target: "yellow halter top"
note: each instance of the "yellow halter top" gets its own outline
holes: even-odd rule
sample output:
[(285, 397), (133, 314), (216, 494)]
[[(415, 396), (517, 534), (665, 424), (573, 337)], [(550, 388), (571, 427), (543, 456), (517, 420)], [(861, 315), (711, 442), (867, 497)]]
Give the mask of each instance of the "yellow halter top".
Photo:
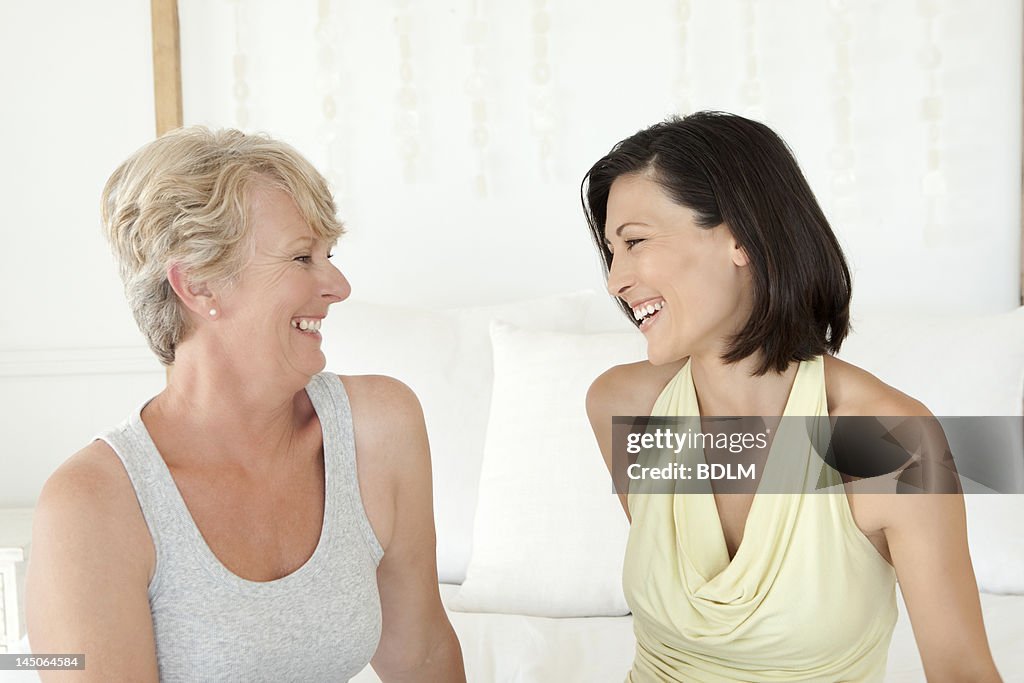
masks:
[[(632, 520), (624, 564), (624, 593), (633, 614), (637, 648), (633, 667), (626, 681), (633, 683), (678, 681), (710, 683), (744, 681), (883, 681), (888, 649), (897, 616), (894, 571), (856, 526), (844, 492), (810, 493), (822, 484), (823, 461), (810, 449), (807, 433), (795, 434), (802, 421), (783, 421), (774, 437), (759, 487), (790, 477), (787, 489), (804, 493), (754, 495), (739, 549), (730, 561), (711, 486), (702, 494), (639, 493), (642, 487), (631, 486), (628, 502)], [(813, 423), (828, 428), (823, 359), (801, 362), (783, 416), (822, 417)], [(656, 416), (699, 416), (698, 403), (688, 362), (661, 393), (651, 413)], [(785, 452), (803, 466), (782, 468), (780, 452), (788, 444), (805, 452)], [(840, 484), (836, 471), (828, 469), (829, 484)], [(794, 476), (803, 479), (792, 488)]]

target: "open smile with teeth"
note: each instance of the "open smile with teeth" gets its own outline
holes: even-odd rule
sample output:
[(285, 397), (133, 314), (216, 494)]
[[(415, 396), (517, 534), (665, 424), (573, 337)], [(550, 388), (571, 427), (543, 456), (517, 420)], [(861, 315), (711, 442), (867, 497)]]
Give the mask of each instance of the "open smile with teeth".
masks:
[(307, 334), (318, 335), (321, 326), (322, 320), (318, 319), (293, 319), (291, 322), (291, 326)]
[(640, 323), (641, 330), (651, 323), (664, 306), (664, 301), (660, 300), (652, 303), (646, 303), (632, 308), (633, 317)]

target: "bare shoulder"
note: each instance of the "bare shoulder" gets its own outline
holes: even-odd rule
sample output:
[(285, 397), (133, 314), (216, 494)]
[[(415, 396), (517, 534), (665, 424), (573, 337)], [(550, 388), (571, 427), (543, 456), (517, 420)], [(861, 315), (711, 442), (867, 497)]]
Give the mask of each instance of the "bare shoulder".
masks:
[[(673, 363), (657, 366), (645, 361), (614, 366), (597, 377), (590, 386), (586, 398), (586, 411), (600, 451), (606, 466), (612, 476), (616, 490), (625, 491), (629, 485), (624, 478), (625, 469), (613, 467), (612, 438), (612, 418), (616, 416), (643, 416), (650, 415), (655, 402), (663, 389), (684, 365), (687, 359)], [(619, 499), (628, 520), (630, 515), (625, 494), (619, 493)]]
[(73, 455), (46, 481), (34, 514), (32, 558), (26, 582), (26, 621), (34, 649), (43, 652), (83, 652), (91, 659), (90, 672), (84, 680), (157, 680), (157, 666), (148, 592), (156, 557), (153, 544), (128, 476), (115, 453), (106, 443), (97, 441)]
[(360, 491), (366, 513), (382, 547), (387, 551), (394, 530), (399, 501), (410, 500), (409, 496), (430, 495), (432, 479), (429, 448), (423, 413), (418, 399), (412, 389), (397, 379), (380, 375), (338, 376), (348, 395), (352, 416)]
[(45, 483), (35, 509), (33, 535), (34, 545), (47, 538), (75, 538), (87, 547), (104, 550), (99, 555), (106, 557), (116, 556), (136, 567), (143, 567), (151, 575), (155, 556), (152, 541), (129, 477), (118, 457), (106, 442), (97, 439), (75, 454), (61, 465)]
[(410, 387), (395, 378), (381, 375), (359, 375), (355, 376), (339, 376), (348, 396), (355, 429), (373, 443), (383, 442), (387, 443), (399, 438), (416, 435), (425, 430), (422, 409), (418, 399)]
[[(852, 510), (859, 527), (865, 532), (907, 526), (921, 528), (925, 518), (942, 519), (963, 509), (962, 496), (910, 495), (895, 495), (897, 488), (896, 474), (847, 483), (846, 488)], [(933, 416), (922, 402), (886, 384), (865, 370), (833, 357), (825, 356), (825, 375), (830, 417), (867, 417), (899, 419), (907, 417), (926, 418)]]
[(109, 497), (101, 494), (117, 493), (120, 488), (131, 492), (131, 485), (127, 475), (118, 457), (110, 446), (102, 440), (95, 440), (69, 458), (50, 476), (45, 485), (40, 500), (41, 506), (58, 505), (85, 501), (105, 504), (112, 500), (116, 500), (118, 496)]
[(828, 411), (831, 416), (861, 416), (894, 417), (931, 416), (930, 412), (925, 405), (916, 399), (883, 382), (872, 374), (861, 368), (834, 357), (825, 355), (825, 373), (826, 391), (828, 398)]
[(412, 389), (398, 379), (383, 375), (339, 375), (339, 379), (343, 384), (351, 402), (356, 403), (368, 402), (382, 408), (397, 409), (405, 413), (415, 413), (420, 411), (418, 399)]
[(653, 365), (646, 361), (642, 361), (614, 366), (597, 377), (591, 385), (586, 398), (588, 413), (592, 416), (621, 415), (648, 415), (663, 387), (679, 372), (685, 363), (685, 359), (674, 363), (663, 365)]

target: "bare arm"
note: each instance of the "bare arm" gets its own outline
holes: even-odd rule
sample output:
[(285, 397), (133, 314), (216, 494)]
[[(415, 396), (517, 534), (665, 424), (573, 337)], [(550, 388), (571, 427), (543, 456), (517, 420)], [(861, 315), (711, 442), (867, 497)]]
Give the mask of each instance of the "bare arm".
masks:
[[(964, 499), (960, 492), (950, 493), (949, 482), (932, 477), (919, 477), (918, 486), (928, 479), (930, 493), (877, 494), (871, 496), (882, 513), (879, 519), (904, 598), (927, 679), (931, 683), (968, 681), (986, 683), (1001, 681), (992, 658), (985, 631), (976, 580), (969, 554)], [(915, 426), (901, 441), (908, 453), (914, 453), (918, 466), (935, 465), (949, 452), (945, 437), (927, 408), (918, 401), (882, 385), (860, 409), (862, 415), (870, 409), (879, 417), (891, 417), (897, 425), (907, 416), (914, 418), (904, 424)], [(947, 471), (940, 467), (931, 466), (923, 469)]]
[(377, 571), (382, 611), (382, 632), (380, 644), (371, 662), (375, 670), (385, 683), (466, 681), (460, 645), (439, 597), (436, 561), (436, 541), (432, 502), (432, 480), (428, 442), (421, 408), (415, 394), (401, 382), (385, 377), (345, 378), (352, 397), (358, 449), (363, 448), (363, 456), (376, 461), (373, 467), (385, 466), (387, 474), (385, 496), (392, 501), (390, 533), (383, 540), (385, 552)]
[[(612, 418), (616, 416), (649, 416), (657, 397), (671, 378), (676, 375), (687, 359), (683, 359), (672, 363), (656, 366), (644, 361), (615, 366), (606, 371), (593, 382), (586, 397), (587, 414), (606, 465), (611, 473), (616, 491), (626, 491), (629, 485), (624, 466), (615, 472), (612, 443)], [(619, 499), (628, 520), (630, 518), (626, 494), (620, 492)]]
[[(616, 474), (613, 470), (612, 418), (618, 414), (629, 414), (620, 412), (615, 398), (617, 394), (616, 387), (619, 368), (613, 368), (601, 375), (593, 382), (586, 396), (586, 407), (589, 420), (603, 458), (615, 484), (615, 490), (620, 491), (625, 490), (623, 482), (615, 481)], [(626, 493), (618, 493), (619, 500), (627, 519), (631, 521)]]
[(964, 502), (961, 494), (892, 495), (888, 513), (891, 522), (884, 530), (928, 680), (933, 683), (962, 681), (989, 682), (1001, 681), (992, 658), (985, 632), (976, 581), (968, 551)]
[(27, 624), (34, 653), (85, 653), (86, 667), (82, 672), (40, 671), (42, 680), (110, 681), (114, 680), (157, 681), (158, 673), (152, 624), (147, 591), (153, 556), (152, 544), (130, 483), (115, 454), (104, 444), (96, 441), (60, 467), (44, 486), (34, 516), (32, 555), (27, 578)]

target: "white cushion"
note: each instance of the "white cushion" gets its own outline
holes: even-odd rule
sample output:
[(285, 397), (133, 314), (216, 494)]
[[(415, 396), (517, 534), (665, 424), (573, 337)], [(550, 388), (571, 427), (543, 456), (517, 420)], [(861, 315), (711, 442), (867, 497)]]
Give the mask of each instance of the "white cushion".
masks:
[(627, 614), (628, 609), (621, 591), (621, 572), (628, 527), (585, 413), (585, 395), (592, 380), (611, 366), (646, 358), (646, 342), (637, 331), (586, 335), (528, 331), (497, 322), (491, 326), (494, 357), (494, 385), (474, 527), (472, 555), (465, 580), (453, 604), (456, 609), (559, 617)]
[[(911, 316), (875, 315), (855, 323), (855, 331), (844, 345), (840, 356), (926, 404), (936, 416), (1021, 416), (1024, 411), (1024, 307), (1005, 314), (973, 317), (927, 318)], [(975, 494), (966, 496), (969, 544), (978, 586), (984, 592), (1024, 594), (1024, 532), (1019, 524), (1024, 517), (1024, 495)], [(1009, 420), (998, 423), (1007, 432), (1002, 467), (1009, 480), (1006, 484), (1019, 490), (1024, 484), (1020, 422), (1013, 426)]]
[(498, 318), (529, 328), (559, 330), (615, 329), (616, 325), (628, 328), (629, 322), (616, 311), (608, 296), (587, 291), (545, 298), (491, 306), (434, 311), (351, 301), (343, 302), (333, 307), (323, 326), (323, 348), (328, 360), (328, 369), (341, 374), (383, 374), (399, 378), (416, 392), (424, 412), (431, 447), (439, 577), (442, 582), (462, 582), (470, 554), (473, 519), (491, 394), (492, 360), (489, 327), (491, 321)]
[(1021, 415), (1024, 410), (1024, 307), (1008, 313), (988, 316), (939, 318), (902, 315), (872, 315), (854, 321), (854, 330), (841, 349), (840, 357), (870, 372), (883, 381), (923, 402), (936, 416), (974, 416)]
[[(487, 326), (496, 317), (533, 328), (565, 331), (630, 330), (631, 326), (604, 294), (579, 293), (540, 300), (461, 310), (430, 311), (347, 301), (333, 308), (323, 327), (329, 369), (349, 374), (373, 372), (396, 376), (415, 389), (423, 405), (432, 447), (439, 572), (442, 581), (462, 582), (469, 557), (491, 387), (492, 368)], [(1021, 415), (1024, 398), (1024, 308), (1007, 314), (972, 318), (931, 318), (869, 314), (858, 320), (840, 355), (927, 404), (936, 415)], [(967, 500), (971, 552), (980, 587), (985, 591), (1024, 593), (1024, 534), (1010, 526), (1024, 516), (1024, 497), (970, 495)], [(586, 387), (584, 382), (577, 399), (569, 399), (568, 408), (581, 407)], [(595, 368), (588, 382), (604, 368)]]

